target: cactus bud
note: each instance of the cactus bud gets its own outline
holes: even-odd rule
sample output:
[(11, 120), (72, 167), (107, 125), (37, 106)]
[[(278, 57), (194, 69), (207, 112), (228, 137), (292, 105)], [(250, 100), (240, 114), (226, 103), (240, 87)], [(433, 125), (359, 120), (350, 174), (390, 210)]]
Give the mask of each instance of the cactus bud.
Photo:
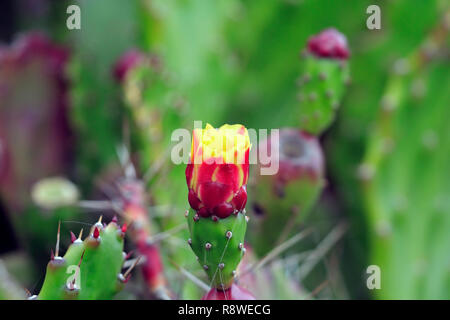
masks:
[(239, 248), (239, 244), (243, 243), (247, 224), (244, 208), (247, 200), (246, 187), (248, 177), (250, 141), (246, 128), (241, 125), (225, 125), (216, 130), (208, 124), (205, 129), (195, 129), (193, 136), (190, 162), (186, 169), (186, 179), (189, 191), (188, 199), (192, 209), (188, 214), (188, 224), (191, 237), (189, 243), (210, 280), (213, 287), (212, 291), (206, 296), (211, 298), (228, 293), (239, 296), (241, 291), (233, 286), (235, 271), (243, 255), (243, 251)]
[(299, 87), (300, 107), (296, 116), (299, 120), (299, 125), (303, 130), (315, 135), (320, 134), (331, 125), (335, 117), (335, 113), (340, 103), (350, 78), (347, 60), (350, 54), (345, 36), (335, 29), (327, 29), (315, 36), (311, 37), (308, 41), (307, 49), (302, 57), (301, 74), (298, 83)]
[(245, 206), (247, 199), (246, 185), (248, 177), (249, 154), (250, 144), (246, 128), (241, 125), (223, 125), (220, 129), (215, 129), (208, 123), (204, 130), (194, 129), (191, 156), (191, 160), (186, 169), (186, 178), (189, 189), (188, 200), (191, 207), (202, 217), (208, 217), (214, 215), (221, 219), (228, 217), (236, 210), (241, 211)]
[(347, 40), (345, 36), (334, 28), (329, 28), (314, 36), (309, 39), (307, 47), (309, 52), (320, 58), (343, 59), (347, 59), (350, 54), (347, 43)]

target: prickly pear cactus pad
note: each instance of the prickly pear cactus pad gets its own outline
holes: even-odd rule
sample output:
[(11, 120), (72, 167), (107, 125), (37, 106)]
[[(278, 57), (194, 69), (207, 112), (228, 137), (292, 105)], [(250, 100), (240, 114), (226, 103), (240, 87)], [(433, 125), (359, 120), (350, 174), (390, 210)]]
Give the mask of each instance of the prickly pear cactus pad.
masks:
[(100, 220), (92, 228), (87, 238), (83, 241), (81, 240), (82, 232), (78, 238), (71, 234), (71, 239), (72, 243), (63, 257), (59, 255), (59, 242), (54, 255), (52, 252), (51, 259), (47, 266), (47, 271), (43, 286), (37, 298), (44, 300), (75, 299), (85, 300), (96, 299), (112, 299), (115, 293), (119, 291), (124, 283), (128, 280), (128, 274), (122, 275), (121, 271), (124, 260), (123, 247), (124, 232), (114, 221), (106, 225), (102, 224)]
[(217, 130), (207, 123), (206, 129), (194, 129), (191, 153), (191, 158), (186, 170), (186, 177), (189, 190), (188, 199), (192, 209), (186, 212), (191, 237), (187, 240), (208, 276), (212, 287), (221, 290), (227, 290), (232, 284), (236, 269), (245, 251), (244, 242), (247, 220), (244, 208), (247, 200), (246, 187), (248, 176), (249, 154), (250, 145), (249, 138), (246, 128), (241, 125), (224, 125)]
[(335, 118), (335, 113), (339, 106), (346, 87), (350, 80), (347, 60), (349, 56), (349, 51), (345, 36), (334, 29), (327, 29), (309, 39), (307, 49), (303, 52), (301, 60), (301, 74), (298, 80), (299, 91), (298, 96), (301, 105), (298, 111), (298, 115), (300, 127), (311, 134), (318, 135), (328, 128)]
[(316, 137), (297, 129), (285, 128), (279, 131), (279, 141), (274, 141), (275, 146), (273, 146), (271, 137), (259, 143), (259, 147), (266, 155), (268, 150), (279, 150), (277, 157), (272, 160), (278, 162), (279, 166), (278, 172), (273, 175), (260, 175), (261, 170), (253, 170), (254, 183), (251, 190), (253, 195), (252, 208), (255, 214), (255, 222), (251, 231), (254, 247), (258, 255), (264, 255), (276, 244), (286, 239), (289, 233), (299, 222), (304, 220), (319, 196), (325, 184), (324, 156), (319, 142)]
[(192, 208), (187, 216), (191, 238), (188, 239), (188, 243), (196, 255), (200, 264), (207, 274), (211, 282), (211, 285), (217, 288), (227, 289), (231, 285), (236, 272), (237, 267), (246, 250), (243, 245), (247, 224), (245, 215), (240, 212), (223, 219), (216, 219), (200, 218)]
[[(375, 294), (381, 299), (450, 299), (449, 281), (450, 251), (450, 171), (447, 166), (450, 161), (450, 133), (448, 121), (450, 114), (449, 102), (450, 98), (450, 66), (444, 52), (448, 52), (448, 23), (437, 26), (424, 42), (410, 53), (408, 57), (397, 61), (381, 99), (382, 105), (368, 140), (365, 158), (358, 171), (362, 186), (371, 230), (371, 264), (377, 265), (382, 271), (382, 286)], [(442, 168), (445, 162), (447, 169)]]

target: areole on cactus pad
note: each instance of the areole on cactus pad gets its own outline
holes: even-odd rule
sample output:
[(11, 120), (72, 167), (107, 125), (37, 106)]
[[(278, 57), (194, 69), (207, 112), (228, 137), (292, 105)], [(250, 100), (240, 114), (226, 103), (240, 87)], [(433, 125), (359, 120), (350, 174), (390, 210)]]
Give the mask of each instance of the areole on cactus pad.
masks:
[[(244, 240), (248, 218), (245, 214), (245, 205), (247, 200), (246, 185), (248, 178), (250, 141), (246, 128), (241, 125), (224, 125), (217, 129), (207, 124), (205, 129), (194, 129), (193, 136), (190, 162), (186, 169), (186, 178), (189, 191), (188, 199), (192, 209), (186, 212), (191, 237), (188, 241), (200, 264), (207, 274), (214, 292), (228, 292), (232, 286), (236, 286), (233, 281), (239, 263), (245, 251)], [(229, 295), (214, 293), (204, 297), (224, 297)]]

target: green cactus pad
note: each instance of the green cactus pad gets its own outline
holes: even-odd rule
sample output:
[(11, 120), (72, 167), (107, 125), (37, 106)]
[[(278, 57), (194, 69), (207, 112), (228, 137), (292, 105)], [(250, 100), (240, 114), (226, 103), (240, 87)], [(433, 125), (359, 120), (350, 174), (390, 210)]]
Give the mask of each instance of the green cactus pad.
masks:
[(255, 241), (251, 241), (256, 252), (260, 256), (264, 255), (272, 249), (278, 242), (288, 224), (296, 224), (304, 220), (320, 194), (324, 185), (324, 179), (320, 177), (314, 178), (305, 177), (304, 179), (294, 180), (283, 186), (281, 191), (279, 186), (277, 189), (271, 176), (262, 176), (252, 191), (255, 200), (254, 205), (254, 210), (260, 214), (255, 217), (251, 234)]
[[(76, 240), (68, 249), (64, 257), (56, 257), (48, 263), (46, 276), (41, 290), (37, 298), (43, 300), (76, 299), (84, 300), (97, 299), (112, 299), (114, 295), (121, 288), (121, 282), (118, 278), (123, 264), (123, 237), (119, 228), (116, 223), (111, 223), (105, 228), (98, 223), (92, 228), (99, 227), (99, 236), (95, 238), (92, 229), (90, 234), (84, 241)], [(71, 290), (66, 286), (70, 276), (75, 273), (75, 268), (71, 269), (70, 266), (77, 266), (80, 265), (80, 287)]]
[(187, 217), (191, 238), (187, 241), (196, 255), (200, 264), (207, 274), (211, 282), (211, 286), (221, 289), (226, 289), (232, 284), (235, 271), (245, 251), (244, 244), (244, 239), (247, 225), (246, 216), (241, 212), (236, 215), (231, 215), (224, 219), (218, 219), (216, 222), (209, 218), (200, 218), (196, 221), (193, 219), (196, 214), (191, 208)]
[[(420, 47), (406, 59), (401, 62), (407, 66), (408, 72), (392, 74), (387, 84), (386, 90), (382, 98), (382, 108), (368, 140), (365, 158), (358, 171), (364, 193), (370, 234), (370, 264), (378, 266), (382, 271), (382, 287), (374, 292), (377, 298), (386, 299), (450, 299), (449, 281), (450, 251), (450, 170), (443, 170), (450, 162), (450, 135), (448, 120), (450, 116), (450, 93), (447, 89), (450, 85), (450, 69), (447, 61), (439, 56), (422, 60), (424, 48)], [(423, 90), (417, 90), (417, 83), (423, 83)], [(436, 42), (432, 47), (440, 48)], [(428, 45), (432, 40), (423, 42)], [(445, 43), (441, 47), (444, 51)]]
[(349, 80), (349, 69), (347, 61), (319, 58), (309, 55), (307, 55), (302, 62), (302, 69), (300, 77), (298, 81), (299, 89), (298, 98), (301, 104), (298, 113), (297, 117), (299, 121), (300, 128), (314, 135), (318, 135), (329, 127), (334, 120), (336, 111), (340, 104), (343, 95), (345, 91), (346, 84)]

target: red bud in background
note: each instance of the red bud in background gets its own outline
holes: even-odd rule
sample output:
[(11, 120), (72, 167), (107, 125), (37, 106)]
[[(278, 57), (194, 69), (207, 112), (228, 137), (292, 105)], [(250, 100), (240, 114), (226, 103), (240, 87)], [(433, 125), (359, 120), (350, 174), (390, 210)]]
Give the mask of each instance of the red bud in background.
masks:
[(347, 44), (347, 40), (345, 36), (334, 28), (329, 28), (312, 37), (308, 41), (308, 51), (314, 55), (320, 58), (342, 59), (346, 59), (350, 56), (350, 52)]

